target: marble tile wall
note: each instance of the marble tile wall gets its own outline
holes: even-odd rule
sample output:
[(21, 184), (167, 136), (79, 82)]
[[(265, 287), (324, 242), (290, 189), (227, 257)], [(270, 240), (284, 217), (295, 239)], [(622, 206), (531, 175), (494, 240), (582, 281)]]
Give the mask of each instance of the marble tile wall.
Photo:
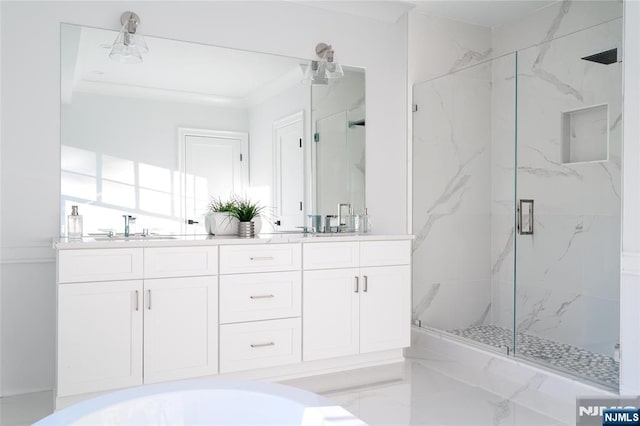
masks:
[(417, 13), (410, 13), (409, 18), (409, 32), (408, 36), (409, 52), (408, 75), (410, 83), (421, 82), (445, 75), (452, 72), (488, 59), (492, 56), (493, 52), (491, 44), (492, 33), (490, 28), (451, 20), (445, 18)]
[[(518, 273), (516, 327), (522, 331), (610, 355), (618, 338), (621, 116), (620, 64), (607, 66), (583, 61), (579, 58), (621, 44), (621, 2), (579, 2), (563, 1), (546, 8), (518, 22), (493, 29), (490, 46), (475, 27), (451, 22), (451, 36), (442, 40), (443, 45), (473, 46), (473, 52), (489, 52), (481, 56), (458, 50), (459, 58), (446, 57), (452, 64), (422, 65), (429, 68), (413, 74), (434, 76), (444, 69), (454, 70), (450, 74), (414, 86), (414, 101), (419, 109), (413, 116), (413, 231), (417, 236), (414, 245), (414, 318), (428, 326), (446, 330), (484, 324), (514, 327), (514, 245), (518, 242)], [(600, 163), (561, 164), (561, 112), (606, 103), (608, 107), (609, 159)], [(518, 197), (536, 199), (535, 236), (522, 236), (514, 234), (514, 170), (516, 123), (515, 54), (505, 54), (520, 48), (518, 56)], [(493, 56), (495, 60), (470, 68), (455, 68), (465, 57), (467, 67)], [(437, 17), (438, 29), (447, 25)]]
[(414, 262), (413, 279), (414, 319), (420, 319), (423, 324), (438, 328), (457, 328), (484, 323), (489, 318), (491, 305), (491, 273), (489, 248), (491, 240), (491, 105), (491, 63), (453, 73), (449, 76), (414, 86), (414, 100), (418, 105), (418, 111), (414, 114), (413, 179), (413, 231), (416, 236), (413, 246)]

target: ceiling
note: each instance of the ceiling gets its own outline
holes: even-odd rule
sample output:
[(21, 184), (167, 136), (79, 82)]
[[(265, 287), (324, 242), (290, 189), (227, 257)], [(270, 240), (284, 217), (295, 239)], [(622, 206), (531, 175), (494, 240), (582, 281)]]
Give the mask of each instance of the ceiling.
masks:
[(487, 27), (495, 27), (525, 16), (551, 4), (558, 0), (434, 0), (382, 1), (358, 1), (348, 0), (340, 1), (309, 0), (295, 2), (297, 3), (322, 9), (393, 23), (410, 10), (414, 10), (419, 13), (443, 17), (454, 20)]
[(356, 16), (374, 19), (380, 21), (393, 23), (415, 6), (411, 3), (406, 1), (393, 1), (389, 0), (385, 1), (351, 0), (336, 1), (314, 0), (293, 0), (293, 2), (304, 5), (335, 12), (348, 14)]
[(190, 102), (215, 103), (242, 106), (255, 103), (257, 97), (263, 99), (270, 95), (264, 91), (279, 90), (300, 83), (303, 74), (299, 64), (308, 62), (300, 59), (258, 53), (153, 37), (145, 37), (150, 52), (143, 54), (143, 62), (136, 64), (125, 64), (111, 60), (108, 55), (118, 32), (84, 27), (75, 27), (75, 40), (65, 31), (63, 41), (76, 54), (69, 58), (70, 65), (66, 68), (72, 76), (66, 89), (72, 92), (85, 92), (135, 97), (181, 100)]
[(454, 20), (487, 27), (496, 27), (512, 21), (517, 20), (538, 10), (554, 3), (556, 1), (536, 0), (514, 0), (508, 1), (500, 0), (496, 1), (478, 0), (435, 0), (431, 1), (411, 1), (415, 6), (415, 12), (448, 18)]

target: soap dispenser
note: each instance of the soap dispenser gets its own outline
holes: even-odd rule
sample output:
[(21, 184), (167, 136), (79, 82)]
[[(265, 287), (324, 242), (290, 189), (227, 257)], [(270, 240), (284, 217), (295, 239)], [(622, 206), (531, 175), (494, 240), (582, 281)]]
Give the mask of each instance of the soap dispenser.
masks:
[(78, 206), (72, 206), (72, 211), (70, 215), (68, 215), (67, 230), (67, 235), (69, 239), (82, 239), (83, 231), (83, 217), (78, 212)]

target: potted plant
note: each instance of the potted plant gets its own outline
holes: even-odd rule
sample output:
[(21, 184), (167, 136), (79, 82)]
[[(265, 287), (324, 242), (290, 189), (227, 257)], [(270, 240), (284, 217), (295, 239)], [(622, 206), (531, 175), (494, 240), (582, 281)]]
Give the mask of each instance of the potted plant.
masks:
[(254, 202), (247, 198), (236, 198), (233, 200), (234, 206), (230, 214), (239, 221), (238, 230), (238, 236), (247, 238), (254, 237), (256, 233), (256, 223), (254, 223), (260, 219), (260, 213), (264, 210), (264, 206), (260, 206), (259, 202)]
[(205, 218), (205, 227), (208, 233), (214, 235), (234, 235), (238, 234), (238, 221), (232, 213), (235, 207), (235, 200), (224, 201), (220, 198), (212, 197), (209, 206), (209, 212)]

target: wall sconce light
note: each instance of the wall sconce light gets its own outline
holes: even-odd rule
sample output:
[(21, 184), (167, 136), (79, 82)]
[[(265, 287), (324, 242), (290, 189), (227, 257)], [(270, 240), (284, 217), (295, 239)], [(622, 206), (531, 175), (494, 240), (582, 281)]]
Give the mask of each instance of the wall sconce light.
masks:
[(138, 63), (142, 62), (142, 54), (149, 51), (143, 36), (137, 33), (137, 27), (140, 23), (140, 19), (138, 15), (133, 12), (128, 11), (121, 14), (121, 21), (122, 27), (115, 40), (112, 48), (109, 54), (110, 58), (116, 61), (124, 63)]
[(306, 68), (303, 79), (303, 82), (307, 82), (311, 84), (320, 85), (327, 85), (330, 79), (337, 79), (344, 76), (344, 72), (341, 65), (334, 61), (334, 51), (331, 46), (324, 43), (319, 43), (316, 47), (316, 53), (320, 60), (313, 60)]

